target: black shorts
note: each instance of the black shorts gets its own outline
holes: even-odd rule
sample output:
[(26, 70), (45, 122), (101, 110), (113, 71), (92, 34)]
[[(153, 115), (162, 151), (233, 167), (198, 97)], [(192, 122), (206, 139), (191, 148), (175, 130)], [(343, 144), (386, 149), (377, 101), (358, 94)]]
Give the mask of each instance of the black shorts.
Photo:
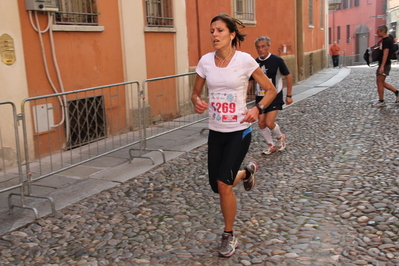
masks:
[(209, 130), (208, 141), (208, 166), (209, 182), (212, 189), (215, 193), (218, 193), (218, 186), (217, 181), (219, 180), (228, 185), (233, 185), (236, 176), (248, 151), (251, 141), (252, 128), (250, 127), (244, 130), (226, 133)]
[[(389, 76), (389, 75), (391, 68), (391, 64), (385, 64), (384, 69), (384, 71), (383, 75), (385, 76)], [(377, 77), (379, 75), (380, 75), (378, 72), (380, 67), (379, 65), (376, 72)]]
[[(277, 110), (282, 110), (283, 108), (284, 103), (283, 96), (283, 91), (281, 90), (277, 95), (276, 97), (268, 107), (267, 106), (263, 112), (264, 113), (266, 113)], [(262, 96), (256, 96), (256, 104), (258, 104), (261, 100), (264, 97)]]

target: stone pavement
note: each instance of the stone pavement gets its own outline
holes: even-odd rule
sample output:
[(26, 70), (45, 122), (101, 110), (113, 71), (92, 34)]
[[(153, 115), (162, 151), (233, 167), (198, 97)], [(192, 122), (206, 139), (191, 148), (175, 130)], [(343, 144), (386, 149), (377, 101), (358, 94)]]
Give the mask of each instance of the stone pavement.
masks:
[[(130, 164), (128, 159), (129, 147), (87, 163), (75, 167), (35, 182), (31, 194), (43, 197), (51, 197), (54, 201), (55, 209), (59, 210), (89, 196), (119, 185), (134, 177), (144, 173), (164, 162), (162, 155), (158, 150), (144, 154), (144, 156), (153, 158), (154, 164), (149, 160), (142, 158), (136, 158)], [(167, 161), (177, 157), (206, 143), (208, 134), (201, 134), (201, 130), (207, 127), (207, 120), (171, 133), (147, 141), (147, 150), (153, 150), (162, 149)], [(295, 103), (327, 88), (323, 83), (337, 83), (350, 73), (348, 69), (337, 70), (333, 69), (325, 69), (295, 87), (293, 92)], [(36, 220), (33, 211), (19, 208), (13, 208), (13, 215), (8, 215), (8, 193), (0, 193), (0, 236)], [(37, 208), (40, 218), (51, 213), (51, 206), (49, 200), (31, 198), (27, 197), (25, 206)], [(41, 168), (37, 163), (30, 163), (30, 172), (39, 175)], [(20, 205), (20, 196), (13, 196), (11, 202)], [(134, 145), (130, 147), (139, 150), (139, 145)], [(0, 183), (1, 188), (11, 185)], [(16, 188), (12, 193), (20, 193)], [(45, 157), (42, 161), (46, 161)]]
[[(266, 145), (255, 125), (252, 144), (246, 160), (256, 160), (260, 167), (254, 191), (246, 192), (241, 185), (235, 189), (238, 205), (235, 233), (241, 243), (235, 255), (228, 259), (218, 258), (217, 251), (223, 226), (217, 197), (209, 188), (207, 178), (206, 154), (207, 146), (203, 144), (137, 175), (131, 168), (130, 178), (102, 191), (60, 208), (54, 216), (49, 215), (0, 236), (0, 265), (245, 265), (399, 265), (398, 221), (399, 207), (399, 159), (398, 152), (399, 108), (391, 92), (386, 92), (387, 108), (372, 108), (377, 96), (374, 79), (375, 68), (354, 67), (345, 79), (343, 73), (349, 73), (347, 69), (321, 71), (332, 75), (310, 86), (311, 79), (293, 88), (296, 103), (280, 112), (277, 121), (288, 139), (286, 151), (266, 156), (260, 154)], [(114, 171), (106, 170), (115, 179), (119, 172), (129, 177), (129, 164)], [(399, 68), (394, 66), (388, 81), (398, 88), (399, 83), (394, 77), (399, 75)], [(304, 92), (310, 94), (299, 101)], [(305, 85), (310, 87), (298, 94)], [(333, 79), (339, 82), (334, 85)]]

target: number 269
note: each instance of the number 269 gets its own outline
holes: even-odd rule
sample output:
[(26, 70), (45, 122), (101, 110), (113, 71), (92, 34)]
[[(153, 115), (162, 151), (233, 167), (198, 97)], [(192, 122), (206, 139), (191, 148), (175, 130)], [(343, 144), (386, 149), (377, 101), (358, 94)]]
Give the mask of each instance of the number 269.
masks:
[(216, 103), (212, 102), (211, 104), (214, 109), (214, 111), (216, 111), (220, 113), (235, 113), (236, 109), (236, 104), (234, 103), (222, 103), (218, 102)]

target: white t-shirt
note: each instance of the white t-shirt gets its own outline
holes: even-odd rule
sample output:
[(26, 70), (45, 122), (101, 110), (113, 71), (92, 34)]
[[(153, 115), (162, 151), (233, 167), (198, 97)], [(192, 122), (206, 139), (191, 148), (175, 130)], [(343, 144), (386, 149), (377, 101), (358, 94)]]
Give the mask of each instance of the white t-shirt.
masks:
[(259, 67), (258, 63), (248, 54), (237, 50), (226, 68), (222, 68), (215, 66), (215, 51), (202, 56), (197, 66), (196, 71), (199, 76), (206, 79), (206, 83), (209, 90), (209, 129), (221, 132), (232, 132), (242, 130), (248, 128), (251, 123), (244, 123), (240, 124), (240, 122), (245, 116), (243, 114), (246, 109), (246, 100), (248, 81), (255, 69)]

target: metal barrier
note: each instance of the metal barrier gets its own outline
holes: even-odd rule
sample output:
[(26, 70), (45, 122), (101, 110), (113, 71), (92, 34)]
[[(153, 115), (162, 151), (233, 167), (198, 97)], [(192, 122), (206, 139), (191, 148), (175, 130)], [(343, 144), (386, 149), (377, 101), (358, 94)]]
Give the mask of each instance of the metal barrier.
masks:
[[(11, 102), (0, 102), (1, 105), (10, 105), (13, 112), (12, 116), (15, 139), (16, 163), (18, 168), (13, 180), (18, 179), (17, 183), (0, 190), (0, 193), (19, 188), (21, 193), (10, 193), (8, 197), (9, 210), (11, 214), (14, 207), (26, 208), (34, 211), (36, 218), (40, 217), (36, 208), (26, 206), (24, 198), (29, 197), (50, 200), (52, 212), (55, 212), (54, 202), (51, 197), (37, 196), (32, 193), (35, 182), (123, 149), (129, 149), (129, 161), (138, 158), (153, 159), (144, 155), (144, 151), (151, 151), (147, 146), (147, 141), (208, 119), (208, 112), (201, 114), (195, 113), (191, 100), (192, 89), (196, 72), (191, 72), (183, 74), (144, 80), (141, 87), (137, 81), (121, 83), (61, 93), (27, 98), (21, 102), (21, 113), (17, 115), (15, 105)], [(23, 141), (23, 146), (19, 144), (18, 121), (22, 123)], [(12, 196), (20, 196), (21, 200), (20, 204), (12, 204)], [(162, 149), (153, 149), (162, 153), (164, 162), (165, 156)], [(3, 170), (5, 171), (4, 155), (0, 154), (3, 159)], [(1, 126), (0, 128), (0, 146), (2, 144)], [(139, 155), (133, 154), (133, 150), (139, 150)], [(203, 98), (208, 99), (205, 92)], [(0, 152), (4, 152), (2, 145)], [(207, 129), (203, 128), (200, 133)]]
[[(346, 50), (342, 50), (344, 51), (340, 54), (339, 61), (339, 67), (343, 68), (347, 68), (348, 66), (365, 65), (366, 63), (364, 60), (362, 55), (358, 54), (348, 55), (346, 54)], [(328, 57), (328, 67), (331, 68), (333, 67), (332, 59), (330, 55)]]
[[(28, 98), (23, 101), (22, 108), (23, 125), (26, 159), (26, 171), (28, 175), (28, 184), (93, 160), (130, 146), (140, 142), (140, 129), (139, 106), (135, 117), (133, 110), (134, 106), (134, 88), (137, 93), (137, 105), (139, 105), (139, 83), (135, 81), (109, 85), (50, 95)], [(33, 140), (35, 144), (36, 172), (32, 168), (33, 164), (29, 163), (28, 150), (29, 145), (27, 137), (26, 112), (27, 108), (31, 108), (34, 119), (34, 125)], [(64, 98), (64, 104), (57, 104), (60, 97)], [(54, 125), (55, 120), (60, 123)], [(132, 131), (137, 128), (137, 132)]]
[[(22, 168), (22, 161), (20, 141), (18, 126), (18, 117), (14, 103), (7, 101), (1, 101), (0, 106), (9, 105), (11, 108), (11, 112), (2, 111), (2, 114), (9, 118), (7, 119), (3, 119), (0, 128), (0, 148), (1, 164), (0, 168), (2, 171), (0, 181), (1, 179), (3, 184), (11, 183), (6, 187), (0, 189), (0, 193), (11, 191), (15, 189), (19, 189), (20, 193), (10, 193), (8, 196), (8, 205), (10, 214), (12, 214), (15, 207), (32, 210), (34, 213), (36, 218), (38, 218), (38, 213), (37, 209), (26, 205), (26, 197), (30, 197), (39, 198), (35, 196), (26, 194), (25, 190), (26, 180), (24, 180)], [(7, 141), (3, 139), (3, 129), (9, 129), (12, 128), (15, 134), (8, 134), (7, 136), (9, 139), (13, 135), (13, 140), (7, 139)], [(17, 165), (16, 172), (8, 172), (7, 169), (15, 162)], [(14, 196), (19, 196), (20, 200), (19, 204), (13, 204), (12, 197)], [(45, 198), (50, 200), (53, 212), (54, 211), (52, 198)], [(10, 147), (11, 143), (15, 143), (13, 147)], [(8, 113), (11, 115), (9, 117), (4, 114)]]
[[(151, 159), (154, 165), (152, 158), (142, 156), (144, 150), (151, 151), (147, 147), (147, 141), (183, 128), (208, 119), (208, 113), (207, 111), (202, 114), (195, 113), (191, 100), (192, 90), (196, 71), (184, 74), (167, 76), (163, 77), (144, 80), (142, 84), (142, 97), (143, 101), (148, 100), (148, 108), (145, 107), (145, 101), (143, 104), (143, 138), (140, 147), (140, 156), (133, 156), (131, 152), (135, 149), (129, 149), (130, 160), (138, 157)], [(166, 161), (162, 149), (154, 149), (154, 151), (158, 151), (162, 153), (164, 162)], [(146, 115), (148, 111), (151, 115)], [(208, 98), (205, 94), (204, 98)]]
[[(150, 159), (154, 165), (153, 158), (144, 156), (144, 151), (160, 151), (165, 161), (164, 149), (148, 149), (147, 141), (190, 126), (208, 119), (208, 111), (197, 115), (191, 101), (192, 90), (196, 73), (188, 73), (144, 80), (141, 85), (136, 81), (115, 84), (61, 93), (28, 98), (21, 102), (21, 113), (17, 115), (15, 105), (11, 102), (0, 102), (0, 106), (9, 104), (12, 108), (12, 126), (14, 130), (17, 171), (13, 171), (14, 184), (0, 190), (0, 193), (20, 188), (20, 193), (10, 193), (8, 197), (8, 203), (10, 214), (14, 207), (25, 208), (34, 211), (35, 217), (39, 217), (37, 209), (26, 205), (25, 198), (29, 197), (50, 200), (52, 212), (55, 213), (54, 200), (50, 197), (40, 196), (32, 194), (33, 186), (38, 181), (77, 166), (126, 148), (129, 152), (129, 163), (135, 158)], [(5, 157), (1, 130), (3, 125), (0, 124), (0, 152), (1, 160), (0, 169), (6, 177)], [(23, 143), (23, 149), (19, 143), (18, 121), (22, 121)], [(247, 105), (253, 105), (255, 97), (251, 89)], [(20, 204), (12, 204), (12, 196), (20, 196)], [(203, 99), (208, 100), (207, 90), (204, 91)], [(139, 155), (133, 154), (134, 150), (139, 150)], [(200, 133), (208, 129), (203, 127)], [(7, 129), (11, 128), (8, 124)]]
[[(16, 116), (15, 107), (12, 103), (4, 102), (2, 104), (10, 103), (13, 107), (14, 125), (16, 144), (19, 184), (7, 188), (0, 191), (4, 192), (20, 187), (20, 193), (10, 193), (8, 197), (9, 209), (11, 214), (14, 207), (26, 208), (34, 211), (36, 220), (39, 216), (36, 208), (26, 206), (24, 197), (29, 197), (50, 200), (52, 213), (56, 213), (52, 197), (40, 196), (32, 194), (32, 186), (34, 182), (61, 172), (138, 143), (141, 139), (139, 83), (134, 81), (56, 94), (27, 98), (21, 104), (21, 113)], [(26, 174), (26, 179), (23, 178), (22, 162), (19, 141), (17, 119), (22, 121)], [(29, 135), (28, 118), (31, 114), (33, 118), (33, 133)], [(12, 196), (21, 196), (21, 205), (12, 204)], [(34, 147), (35, 160), (30, 162), (30, 147)], [(138, 101), (134, 105), (134, 99)]]

